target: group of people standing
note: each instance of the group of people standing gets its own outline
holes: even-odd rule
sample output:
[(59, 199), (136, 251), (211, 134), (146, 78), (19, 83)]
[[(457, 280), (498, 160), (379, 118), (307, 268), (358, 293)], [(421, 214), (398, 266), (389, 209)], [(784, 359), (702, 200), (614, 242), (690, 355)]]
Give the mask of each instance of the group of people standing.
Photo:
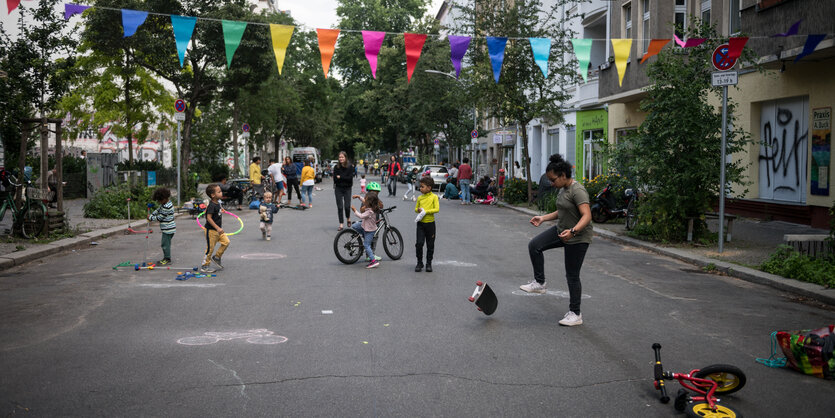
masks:
[[(259, 196), (263, 196), (266, 191), (274, 192), (276, 204), (284, 204), (283, 197), (287, 196), (286, 204), (291, 204), (293, 197), (293, 191), (295, 191), (300, 206), (312, 207), (312, 198), (315, 181), (315, 173), (310, 160), (304, 160), (302, 169), (299, 173), (297, 166), (290, 157), (284, 157), (283, 163), (278, 163), (276, 159), (270, 159), (268, 169), (261, 170), (261, 157), (254, 156), (249, 168), (249, 178), (251, 186)], [(270, 185), (268, 191), (265, 182)]]

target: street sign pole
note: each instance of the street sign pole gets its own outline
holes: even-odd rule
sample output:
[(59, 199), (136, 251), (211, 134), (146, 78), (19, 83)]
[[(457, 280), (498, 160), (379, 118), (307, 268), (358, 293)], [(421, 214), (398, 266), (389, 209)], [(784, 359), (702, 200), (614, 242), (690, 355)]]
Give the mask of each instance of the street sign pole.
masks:
[(182, 207), (181, 200), (181, 153), (181, 123), (185, 120), (185, 116), (184, 112), (186, 108), (186, 104), (184, 100), (178, 98), (175, 102), (175, 120), (177, 120), (177, 157), (176, 155), (177, 161), (177, 202), (178, 206)]
[(722, 111), (722, 124), (721, 147), (720, 191), (719, 202), (719, 237), (718, 252), (723, 254), (724, 240), (725, 196), (726, 156), (726, 148), (727, 116), (727, 107), (728, 87), (726, 84), (723, 88)]
[(181, 132), (181, 123), (178, 119), (177, 124), (177, 158), (177, 199), (178, 207), (181, 207), (181, 192), (180, 194), (181, 186)]

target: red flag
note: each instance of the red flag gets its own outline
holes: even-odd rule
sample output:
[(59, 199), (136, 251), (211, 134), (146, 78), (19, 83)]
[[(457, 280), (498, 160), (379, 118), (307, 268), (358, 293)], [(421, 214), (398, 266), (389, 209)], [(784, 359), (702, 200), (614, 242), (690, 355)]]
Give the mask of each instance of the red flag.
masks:
[(743, 49), (749, 38), (747, 37), (731, 37), (729, 40), (729, 49), (728, 58), (731, 59), (740, 57)]
[(671, 39), (652, 39), (648, 48), (647, 52), (639, 63), (644, 63), (647, 59), (653, 56), (658, 54), (665, 45), (670, 42)]
[(8, 14), (12, 14), (10, 13), (15, 10), (19, 5), (21, 1), (22, 0), (7, 0)]
[(423, 46), (426, 40), (427, 36), (426, 34), (422, 34), (404, 33), (405, 42), (405, 46), (407, 61), (407, 78), (410, 83), (413, 73), (422, 51)]

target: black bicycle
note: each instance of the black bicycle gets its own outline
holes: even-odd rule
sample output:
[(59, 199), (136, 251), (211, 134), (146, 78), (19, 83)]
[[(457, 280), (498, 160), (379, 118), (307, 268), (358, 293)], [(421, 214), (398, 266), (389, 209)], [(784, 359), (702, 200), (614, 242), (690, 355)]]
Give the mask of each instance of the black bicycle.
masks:
[[(379, 237), (383, 236), (383, 248), (390, 259), (397, 260), (401, 258), (403, 254), (404, 246), (402, 236), (398, 229), (390, 224), (388, 214), (396, 208), (395, 206), (384, 209), (380, 212), (380, 218), (377, 222), (378, 227), (373, 237), (372, 248), (376, 251), (376, 245)], [(363, 235), (349, 227), (338, 233), (334, 240), (334, 251), (336, 256), (342, 263), (349, 264), (356, 263), (360, 258), (364, 252), (363, 239)]]

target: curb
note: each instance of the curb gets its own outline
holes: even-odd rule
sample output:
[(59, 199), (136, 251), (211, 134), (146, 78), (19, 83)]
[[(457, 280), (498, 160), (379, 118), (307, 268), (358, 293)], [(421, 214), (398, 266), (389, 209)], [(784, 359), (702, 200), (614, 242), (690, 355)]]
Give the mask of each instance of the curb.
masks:
[[(655, 244), (628, 237), (603, 229), (594, 229), (595, 235), (612, 241), (644, 249), (665, 256), (671, 257), (701, 267), (714, 266), (717, 271), (739, 279), (772, 287), (776, 289), (792, 293), (817, 300), (835, 306), (835, 289), (828, 289), (820, 285), (794, 280), (727, 262), (693, 254), (685, 250), (662, 247)], [(517, 207), (500, 202), (496, 205), (532, 216), (540, 215), (536, 211)]]

